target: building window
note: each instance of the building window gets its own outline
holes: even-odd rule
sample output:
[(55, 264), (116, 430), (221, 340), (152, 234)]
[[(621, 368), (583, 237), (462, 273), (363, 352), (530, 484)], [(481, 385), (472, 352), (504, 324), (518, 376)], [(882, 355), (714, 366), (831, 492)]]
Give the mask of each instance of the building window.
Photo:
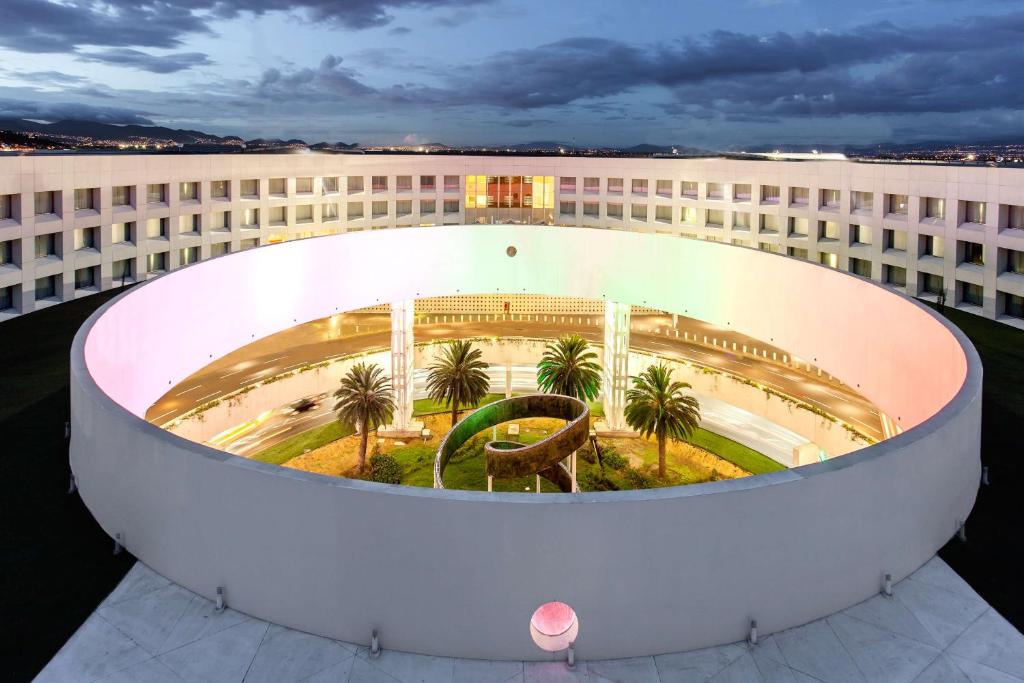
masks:
[(795, 237), (808, 237), (809, 223), (807, 218), (795, 217), (789, 217), (788, 222), (788, 235)]
[(838, 268), (839, 259), (837, 254), (828, 252), (819, 252), (819, 264), (835, 269)]
[(670, 224), (672, 221), (672, 207), (659, 205), (660, 206), (656, 206), (655, 219), (658, 222)]
[(765, 214), (761, 214), (759, 218), (759, 232), (765, 234), (778, 234), (779, 230), (779, 217), (775, 215)]
[(908, 212), (909, 201), (907, 195), (903, 194), (886, 194), (886, 211), (887, 215), (906, 216)]
[(258, 247), (259, 243), (258, 238), (251, 238), (247, 239), (240, 240), (240, 251), (244, 251)]
[(347, 179), (347, 190), (349, 194), (364, 192), (364, 178), (361, 176), (349, 176)]
[(386, 176), (376, 175), (371, 177), (371, 188), (372, 192), (386, 192), (388, 189), (388, 177)]
[(134, 239), (133, 235), (135, 223), (131, 222), (126, 222), (122, 223), (116, 223), (112, 225), (112, 243), (117, 244), (134, 244)]
[(211, 229), (223, 231), (230, 231), (231, 227), (231, 211), (224, 211), (222, 212), (215, 212), (212, 214)]
[(147, 269), (147, 273), (155, 273), (162, 272), (167, 270), (167, 252), (149, 253), (146, 258)]
[(840, 239), (840, 229), (839, 224), (833, 221), (818, 221), (818, 236), (819, 240), (830, 241), (834, 241)]
[(595, 218), (599, 217), (599, 210), (600, 204), (597, 202), (583, 202), (583, 215), (586, 217), (590, 217)]
[(906, 268), (897, 266), (887, 265), (883, 265), (883, 280), (885, 283), (895, 287), (906, 287)]
[(112, 280), (116, 283), (123, 283), (130, 279), (134, 279), (134, 259), (124, 259), (122, 260), (114, 261), (112, 265)]
[(631, 206), (631, 219), (635, 221), (641, 221), (646, 222), (648, 219), (648, 208), (646, 204), (641, 204), (633, 203)]
[(188, 215), (183, 215), (179, 217), (179, 234), (200, 234), (201, 230), (201, 221), (200, 214), (190, 214)]
[(575, 194), (576, 190), (576, 177), (559, 177), (559, 192), (563, 194)]
[(907, 242), (906, 233), (904, 230), (883, 229), (883, 250), (905, 251)]
[(90, 228), (76, 229), (74, 233), (74, 246), (75, 250), (98, 249), (98, 242), (97, 237), (98, 227), (88, 227)]
[(240, 194), (243, 199), (259, 199), (259, 179), (245, 179), (240, 181)]
[(862, 277), (871, 278), (871, 262), (865, 259), (851, 258), (849, 260), (849, 272)]
[(459, 200), (444, 200), (443, 207), (445, 214), (452, 214), (460, 212), (460, 205)]
[(695, 181), (687, 181), (685, 180), (681, 182), (681, 196), (686, 199), (697, 199), (699, 195), (699, 183)]
[(436, 213), (436, 200), (420, 200), (420, 215), (430, 215)]
[(576, 212), (576, 201), (560, 201), (559, 210), (561, 215), (571, 216), (575, 216)]
[(230, 253), (230, 242), (221, 242), (217, 243), (211, 244), (210, 253), (210, 257), (213, 258)]
[(132, 206), (132, 190), (131, 186), (114, 186), (112, 193), (112, 205), (116, 207), (119, 206)]
[(930, 197), (926, 197), (924, 201), (924, 217), (930, 219), (940, 220), (945, 218), (945, 198)]
[(857, 191), (851, 192), (851, 210), (858, 211), (871, 212), (873, 208), (873, 192)]
[(681, 222), (690, 225), (696, 225), (698, 218), (698, 210), (694, 207), (682, 207), (681, 212)]
[(396, 192), (412, 192), (412, 175), (401, 175), (396, 177)]
[(1016, 274), (1024, 274), (1024, 252), (1010, 249), (1005, 249), (1005, 257), (1004, 272)]
[(456, 175), (444, 175), (444, 192), (460, 192), (460, 176)]
[(1024, 206), (1014, 205), (1005, 205), (1006, 211), (1006, 216), (1004, 228), (1009, 229), (1024, 230)]
[(0, 195), (0, 221), (8, 220), (14, 218), (14, 199), (15, 195), (6, 194), (4, 195)]
[(944, 281), (943, 276), (929, 273), (923, 273), (921, 284), (922, 293), (937, 295), (942, 295), (944, 291)]
[(313, 205), (309, 204), (295, 206), (296, 223), (302, 224), (303, 223), (309, 223), (313, 221)]
[(673, 181), (669, 179), (669, 180), (660, 179), (656, 181), (656, 192), (657, 196), (667, 198), (673, 198)]
[(87, 289), (96, 287), (95, 267), (86, 267), (75, 270), (75, 289)]
[(707, 199), (712, 200), (723, 200), (725, 195), (724, 190), (724, 186), (722, 183), (710, 182), (707, 185)]
[(791, 257), (798, 258), (806, 260), (808, 256), (808, 250), (805, 248), (791, 247), (787, 247), (787, 255)]
[(872, 244), (872, 230), (870, 226), (862, 225), (855, 225), (851, 224), (850, 229), (850, 245), (868, 245)]
[(147, 238), (168, 238), (168, 218), (153, 218), (147, 220), (146, 229)]
[(986, 202), (964, 201), (964, 223), (984, 225), (986, 218)]
[(199, 199), (199, 182), (180, 182), (179, 199), (182, 201), (195, 201)]
[(268, 192), (270, 196), (284, 197), (287, 196), (287, 183), (285, 178), (269, 178)]
[(436, 176), (430, 175), (420, 175), (420, 184), (419, 186), (421, 191), (436, 191)]
[(210, 181), (210, 197), (214, 199), (228, 199), (230, 190), (230, 182), (225, 180)]
[(606, 214), (608, 218), (621, 220), (623, 217), (623, 205), (620, 203), (608, 203), (606, 209)]
[(804, 207), (809, 205), (809, 188), (803, 187), (790, 187), (790, 205), (797, 207)]
[(724, 225), (724, 218), (725, 212), (717, 209), (707, 209), (705, 217), (705, 226), (713, 228), (722, 228)]
[(744, 231), (749, 231), (751, 226), (751, 214), (748, 212), (733, 212), (733, 230)]
[(97, 198), (98, 192), (98, 188), (85, 188), (74, 190), (74, 207), (75, 211), (92, 210), (98, 210), (98, 203)]
[(337, 194), (339, 191), (339, 177), (335, 176), (331, 176), (322, 178), (322, 195)]
[(15, 308), (15, 290), (14, 286), (8, 286), (0, 288), (0, 311), (9, 311)]
[(147, 184), (147, 204), (163, 204), (167, 202), (167, 186), (164, 184)]
[(35, 299), (40, 300), (53, 299), (57, 297), (57, 277), (54, 275), (45, 277), (37, 278), (35, 282)]
[(347, 209), (347, 219), (350, 220), (362, 219), (364, 216), (364, 207), (363, 202), (348, 202)]
[(600, 179), (595, 177), (584, 177), (584, 194), (598, 194), (600, 191)]
[(826, 209), (839, 209), (840, 205), (840, 199), (841, 195), (840, 190), (834, 189), (820, 189), (820, 200), (819, 207)]
[[(247, 208), (242, 211), (242, 220), (241, 227), (247, 229), (258, 228), (260, 221), (260, 208)], [(272, 219), (278, 218), (278, 222), (282, 224), (286, 222), (285, 216), (286, 212), (285, 207), (271, 207)]]
[(648, 194), (648, 181), (645, 179), (633, 179), (631, 190), (633, 195), (646, 197)]
[(371, 214), (372, 218), (380, 218), (388, 216), (388, 202), (384, 200), (382, 201), (375, 201), (371, 202)]
[(398, 200), (396, 203), (396, 213), (397, 217), (406, 217), (412, 214), (412, 200)]
[(192, 247), (182, 248), (179, 253), (179, 265), (182, 266), (188, 265), (197, 262), (199, 259), (199, 247)]
[(57, 240), (55, 232), (43, 235), (38, 235), (35, 239), (35, 258), (44, 258), (54, 256), (58, 256), (57, 247)]
[(1024, 317), (1024, 297), (1008, 293), (1003, 293), (1003, 315), (1020, 319)]
[(607, 194), (622, 195), (624, 182), (622, 178), (608, 178), (607, 183)]
[(942, 237), (930, 235), (919, 235), (920, 247), (920, 256), (928, 256), (940, 258), (944, 258), (944, 240)]
[(957, 283), (959, 291), (959, 300), (961, 303), (980, 307), (984, 306), (984, 292), (982, 286), (976, 284), (959, 281)]
[(780, 200), (780, 187), (776, 185), (761, 185), (761, 203), (768, 204), (778, 204)]
[(13, 240), (7, 240), (9, 241), (0, 242), (0, 266), (16, 265), (14, 255), (14, 245)]
[(751, 184), (735, 184), (733, 187), (733, 200), (736, 202), (749, 202), (751, 199)]
[[(287, 225), (287, 208), (284, 206), (270, 207), (269, 225), (273, 227), (278, 227)], [(243, 211), (242, 224), (242, 229), (259, 229), (259, 209), (251, 209)]]
[(979, 266), (984, 266), (984, 248), (982, 244), (964, 241), (960, 241), (959, 244), (961, 256), (959, 263), (964, 264), (969, 264)]
[(313, 194), (313, 177), (298, 177), (296, 180), (296, 194)]
[(46, 191), (42, 192), (36, 192), (34, 196), (34, 214), (37, 216), (55, 214), (58, 204), (57, 197), (57, 193), (53, 191)]
[[(329, 221), (335, 221), (339, 219), (339, 210), (338, 205), (335, 201), (331, 203), (322, 204), (322, 220), (326, 222)], [(411, 201), (410, 206), (411, 208)]]

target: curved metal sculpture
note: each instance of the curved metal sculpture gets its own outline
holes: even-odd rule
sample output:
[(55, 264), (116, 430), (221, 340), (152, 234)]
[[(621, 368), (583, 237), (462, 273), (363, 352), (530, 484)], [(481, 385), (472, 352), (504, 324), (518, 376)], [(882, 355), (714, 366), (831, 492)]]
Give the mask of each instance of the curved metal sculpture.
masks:
[(434, 488), (443, 488), (443, 473), (451, 456), (464, 444), (481, 431), (501, 423), (516, 419), (544, 417), (566, 420), (567, 424), (546, 438), (529, 445), (508, 441), (492, 441), (485, 444), (487, 474), (499, 478), (511, 478), (536, 474), (543, 476), (564, 491), (572, 491), (571, 475), (560, 461), (585, 444), (589, 435), (589, 409), (586, 403), (575, 398), (554, 394), (532, 394), (524, 396), (503, 399), (479, 408), (460, 420), (441, 442), (434, 462)]

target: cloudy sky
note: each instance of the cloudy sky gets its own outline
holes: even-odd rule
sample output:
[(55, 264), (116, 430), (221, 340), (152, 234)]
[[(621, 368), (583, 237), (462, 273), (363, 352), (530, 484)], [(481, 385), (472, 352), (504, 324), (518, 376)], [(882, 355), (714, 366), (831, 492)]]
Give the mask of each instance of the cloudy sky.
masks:
[(74, 117), (118, 123), (154, 123), (248, 137), (301, 137), (309, 141), (504, 143), (550, 140), (597, 145), (672, 144), (719, 148), (806, 142), (867, 143), (942, 139), (970, 141), (1020, 135), (1024, 125), (1024, 0), (288, 0), (0, 0), (0, 115), (49, 120)]

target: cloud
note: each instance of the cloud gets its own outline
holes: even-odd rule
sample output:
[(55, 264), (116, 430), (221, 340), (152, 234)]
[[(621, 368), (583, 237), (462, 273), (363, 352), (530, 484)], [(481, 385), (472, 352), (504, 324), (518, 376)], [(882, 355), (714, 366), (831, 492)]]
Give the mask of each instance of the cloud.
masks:
[(68, 119), (87, 120), (113, 124), (129, 124), (152, 125), (153, 121), (143, 112), (117, 107), (99, 107), (87, 104), (71, 102), (58, 102), (54, 103), (29, 101), (16, 99), (0, 98), (0, 117), (23, 118), (50, 121)]
[(160, 56), (151, 54), (131, 48), (111, 48), (96, 52), (77, 52), (77, 60), (85, 62), (93, 62), (125, 67), (129, 67), (144, 71), (163, 74), (179, 72), (197, 66), (208, 65), (212, 63), (205, 54), (196, 52), (174, 53)]

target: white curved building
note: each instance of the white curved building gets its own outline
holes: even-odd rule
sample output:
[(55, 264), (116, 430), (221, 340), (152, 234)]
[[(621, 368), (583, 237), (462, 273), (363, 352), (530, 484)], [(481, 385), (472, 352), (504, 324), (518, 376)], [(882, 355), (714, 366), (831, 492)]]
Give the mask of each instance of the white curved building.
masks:
[(797, 161), (773, 160), (392, 155), (48, 155), (0, 157), (0, 320), (130, 282), (141, 281), (192, 262), (257, 246), (318, 235), (373, 229), (512, 222), (631, 230), (723, 242), (798, 257), (867, 277), (911, 295), (932, 298), (945, 294), (947, 304), (1024, 328), (1024, 170), (998, 168), (870, 163), (837, 160)]

